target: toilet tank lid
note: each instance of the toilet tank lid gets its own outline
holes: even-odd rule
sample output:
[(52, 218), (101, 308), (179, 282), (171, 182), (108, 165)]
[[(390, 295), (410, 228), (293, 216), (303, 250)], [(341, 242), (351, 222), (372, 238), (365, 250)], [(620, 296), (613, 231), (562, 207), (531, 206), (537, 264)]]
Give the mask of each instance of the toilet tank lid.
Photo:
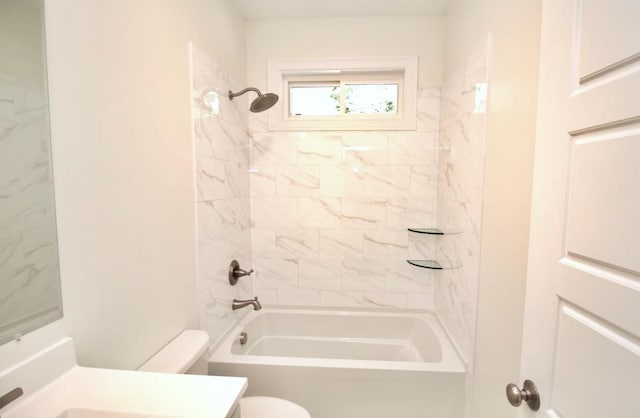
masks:
[(201, 330), (185, 330), (176, 337), (145, 363), (137, 370), (142, 371), (168, 373), (185, 373), (205, 353), (208, 348), (210, 339), (207, 333)]

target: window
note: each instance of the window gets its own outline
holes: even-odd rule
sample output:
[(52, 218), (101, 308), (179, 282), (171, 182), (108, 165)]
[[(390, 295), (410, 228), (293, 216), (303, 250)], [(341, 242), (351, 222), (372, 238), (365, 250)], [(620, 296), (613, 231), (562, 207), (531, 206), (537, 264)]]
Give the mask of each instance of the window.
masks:
[(331, 116), (340, 115), (343, 111), (341, 104), (341, 89), (339, 81), (322, 83), (322, 82), (303, 81), (296, 83), (288, 83), (289, 116)]
[(273, 130), (381, 130), (416, 129), (417, 57), (401, 58), (388, 58), (333, 59), (329, 60), (271, 60), (269, 67), (269, 91), (273, 91), (280, 95), (281, 99), (277, 106), (269, 115), (269, 127)]
[(398, 115), (398, 96), (402, 78), (400, 73), (365, 75), (358, 73), (345, 73), (339, 78), (335, 77), (326, 80), (321, 76), (310, 76), (284, 77), (288, 103), (288, 116), (292, 117), (358, 115)]

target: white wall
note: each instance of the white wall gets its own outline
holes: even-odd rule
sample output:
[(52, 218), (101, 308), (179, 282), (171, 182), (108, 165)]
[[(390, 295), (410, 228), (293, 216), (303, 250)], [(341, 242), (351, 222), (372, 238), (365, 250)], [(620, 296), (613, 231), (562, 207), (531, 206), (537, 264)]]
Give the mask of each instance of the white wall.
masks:
[(471, 52), (478, 40), (491, 33), (492, 43), (489, 59), (489, 103), (486, 124), (485, 168), (480, 269), (475, 353), (474, 390), (471, 409), (473, 417), (514, 417), (517, 410), (508, 405), (504, 397), (504, 386), (510, 382), (519, 383), (519, 367), (528, 244), (529, 220), (535, 126), (539, 46), (540, 0), (452, 0), (446, 18), (445, 54), (444, 63), (445, 74), (452, 72), (463, 63), (464, 57)]
[(443, 16), (431, 16), (397, 17), (328, 18), (324, 19), (295, 19), (251, 21), (247, 23), (247, 76), (249, 84), (266, 89), (267, 81), (267, 59), (272, 58), (340, 57), (383, 56), (419, 56), (419, 87), (437, 87), (441, 85), (443, 45)]
[(65, 319), (76, 344), (80, 365), (130, 369), (137, 367), (184, 328), (199, 326), (196, 304), (196, 248), (194, 170), (190, 104), (190, 76), (188, 42), (192, 40), (225, 65), (230, 72), (242, 73), (244, 69), (244, 22), (224, 0), (150, 0), (126, 1), (68, 0), (47, 2), (47, 15), (53, 148)]

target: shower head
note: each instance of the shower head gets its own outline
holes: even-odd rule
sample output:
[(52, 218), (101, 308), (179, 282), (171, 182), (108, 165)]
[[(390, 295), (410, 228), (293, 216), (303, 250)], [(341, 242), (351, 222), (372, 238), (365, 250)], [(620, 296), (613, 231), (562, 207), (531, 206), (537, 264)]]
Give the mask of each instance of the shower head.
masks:
[(261, 95), (252, 102), (250, 106), (250, 111), (255, 113), (264, 111), (270, 108), (276, 104), (279, 98), (276, 94), (270, 93), (266, 93)]
[(228, 95), (230, 100), (233, 100), (233, 98), (241, 95), (249, 91), (253, 91), (257, 93), (258, 97), (250, 104), (250, 111), (256, 113), (264, 111), (270, 108), (277, 103), (279, 98), (277, 94), (269, 93), (262, 94), (257, 88), (249, 87), (235, 93), (229, 90)]

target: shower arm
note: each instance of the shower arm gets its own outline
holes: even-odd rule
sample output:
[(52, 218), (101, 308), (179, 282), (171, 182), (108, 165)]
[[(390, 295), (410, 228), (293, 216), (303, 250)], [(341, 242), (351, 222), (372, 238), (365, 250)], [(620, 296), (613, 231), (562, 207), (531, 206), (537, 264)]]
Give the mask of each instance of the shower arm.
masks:
[(229, 89), (228, 95), (230, 100), (233, 100), (233, 98), (244, 94), (249, 91), (253, 91), (257, 93), (260, 97), (263, 94), (256, 88), (252, 87), (248, 87), (236, 93), (234, 93), (230, 90)]

